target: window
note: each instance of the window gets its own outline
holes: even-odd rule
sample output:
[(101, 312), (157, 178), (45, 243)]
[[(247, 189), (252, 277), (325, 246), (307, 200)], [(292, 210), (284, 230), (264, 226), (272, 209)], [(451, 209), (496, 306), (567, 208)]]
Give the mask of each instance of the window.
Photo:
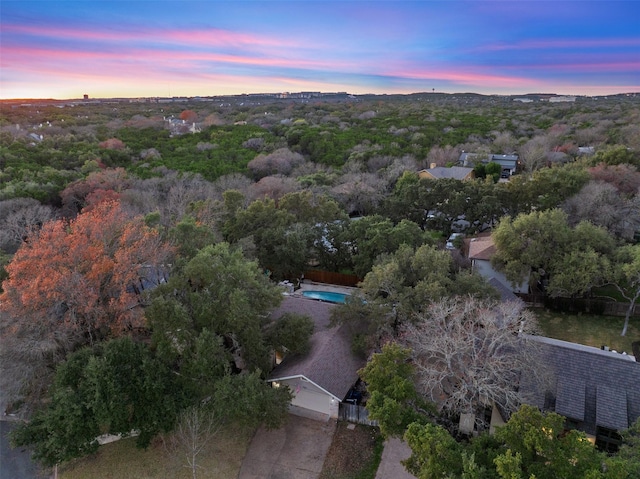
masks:
[(621, 437), (616, 430), (606, 428), (598, 426), (596, 433), (596, 447), (600, 450), (612, 454), (617, 452), (622, 442)]

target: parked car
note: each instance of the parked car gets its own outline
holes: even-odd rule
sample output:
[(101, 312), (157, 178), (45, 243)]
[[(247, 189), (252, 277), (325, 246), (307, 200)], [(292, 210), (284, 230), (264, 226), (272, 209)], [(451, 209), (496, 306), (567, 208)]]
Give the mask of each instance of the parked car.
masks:
[(446, 245), (445, 244), (446, 249), (453, 250), (458, 248), (457, 244), (459, 243), (455, 240), (461, 239), (465, 236), (463, 235), (465, 234), (453, 232), (447, 240)]

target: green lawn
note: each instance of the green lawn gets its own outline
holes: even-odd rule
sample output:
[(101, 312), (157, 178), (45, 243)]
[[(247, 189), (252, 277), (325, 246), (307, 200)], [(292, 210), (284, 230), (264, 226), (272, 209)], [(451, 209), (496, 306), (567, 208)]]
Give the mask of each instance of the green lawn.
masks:
[(601, 316), (582, 314), (571, 314), (553, 311), (541, 308), (532, 309), (538, 319), (543, 334), (548, 337), (596, 347), (605, 345), (620, 352), (625, 351), (632, 355), (632, 342), (640, 340), (640, 318), (631, 318), (626, 336), (620, 336), (624, 322), (624, 317)]
[[(191, 479), (191, 471), (183, 457), (176, 453), (172, 453), (166, 449), (160, 440), (156, 440), (146, 451), (136, 448), (135, 439), (129, 438), (101, 446), (95, 455), (74, 461), (58, 469), (58, 478), (64, 479)], [(198, 479), (213, 478), (236, 478), (254, 431), (240, 428), (228, 428), (220, 433), (205, 449), (198, 458), (198, 464), (203, 467), (197, 473)]]

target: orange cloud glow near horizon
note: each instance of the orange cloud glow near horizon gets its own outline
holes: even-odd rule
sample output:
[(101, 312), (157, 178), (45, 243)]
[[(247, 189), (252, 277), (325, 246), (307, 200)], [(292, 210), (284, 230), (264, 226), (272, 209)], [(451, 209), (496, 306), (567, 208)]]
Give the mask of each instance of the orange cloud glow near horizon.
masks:
[[(0, 98), (75, 98), (87, 94), (98, 97), (204, 96), (287, 91), (296, 88), (312, 91), (344, 91), (355, 94), (373, 93), (386, 94), (426, 91), (519, 94), (540, 91), (577, 95), (599, 95), (640, 91), (639, 33), (632, 16), (640, 17), (640, 3), (596, 1), (581, 5), (579, 13), (568, 7), (545, 15), (533, 1), (518, 2), (518, 8), (503, 8), (501, 1), (419, 2), (375, 2), (367, 8), (366, 21), (362, 21), (362, 3), (349, 1), (329, 4), (248, 1), (244, 2), (166, 1), (161, 3), (136, 0), (121, 2), (62, 1), (49, 3), (28, 1), (3, 3), (0, 34)], [(531, 11), (531, 20), (524, 24), (517, 19)]]

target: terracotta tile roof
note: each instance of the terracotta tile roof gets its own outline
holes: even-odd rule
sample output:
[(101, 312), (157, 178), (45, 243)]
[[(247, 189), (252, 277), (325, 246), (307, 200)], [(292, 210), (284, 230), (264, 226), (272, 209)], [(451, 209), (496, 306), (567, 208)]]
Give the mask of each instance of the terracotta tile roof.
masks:
[(436, 179), (441, 179), (448, 178), (453, 179), (462, 180), (470, 176), (473, 172), (473, 168), (471, 168), (452, 166), (454, 167), (438, 167), (421, 170)]
[(482, 237), (472, 238), (469, 243), (469, 259), (488, 260), (495, 254), (496, 250), (495, 245), (491, 236)]

